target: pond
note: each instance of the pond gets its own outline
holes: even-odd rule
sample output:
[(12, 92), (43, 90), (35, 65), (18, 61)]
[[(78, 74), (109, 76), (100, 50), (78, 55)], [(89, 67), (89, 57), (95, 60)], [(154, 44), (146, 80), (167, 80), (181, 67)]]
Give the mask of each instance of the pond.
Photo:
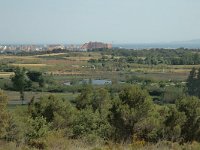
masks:
[(92, 85), (101, 85), (112, 84), (112, 81), (108, 80), (100, 79), (92, 79), (91, 81), (88, 79), (85, 79), (79, 83), (87, 83), (91, 82)]
[[(112, 81), (110, 80), (100, 79), (96, 79), (88, 80), (90, 79), (85, 79), (81, 81), (80, 80), (79, 84), (84, 84), (85, 83), (89, 84), (91, 82), (92, 85), (101, 85), (112, 84)], [(73, 85), (71, 83), (71, 82), (67, 81), (69, 82), (62, 83), (67, 86)]]

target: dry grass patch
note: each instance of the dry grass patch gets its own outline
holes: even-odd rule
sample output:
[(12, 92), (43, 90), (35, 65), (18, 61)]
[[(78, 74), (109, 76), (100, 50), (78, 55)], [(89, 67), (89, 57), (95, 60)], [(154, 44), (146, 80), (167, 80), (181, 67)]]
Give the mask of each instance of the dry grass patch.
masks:
[(10, 64), (11, 66), (20, 67), (46, 67), (48, 65), (46, 64)]
[(3, 77), (1, 78), (6, 77), (11, 77), (9, 76), (14, 75), (14, 72), (0, 72), (0, 77)]
[(50, 54), (45, 54), (39, 55), (35, 55), (35, 57), (40, 57), (53, 56), (57, 56), (66, 54), (68, 53), (54, 53)]
[(39, 58), (32, 56), (8, 56), (2, 55), (1, 54), (0, 59), (13, 59), (20, 60), (18, 59), (23, 60), (28, 60), (39, 59)]

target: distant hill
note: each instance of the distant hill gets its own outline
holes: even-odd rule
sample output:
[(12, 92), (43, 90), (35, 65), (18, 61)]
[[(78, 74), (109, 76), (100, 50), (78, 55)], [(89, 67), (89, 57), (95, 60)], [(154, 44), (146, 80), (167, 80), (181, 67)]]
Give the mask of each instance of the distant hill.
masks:
[(200, 44), (200, 39), (193, 39), (195, 40), (184, 41), (180, 41), (170, 42), (172, 44)]
[(142, 49), (159, 48), (173, 48), (173, 49), (182, 47), (185, 48), (192, 48), (196, 49), (200, 48), (200, 39), (194, 39), (196, 40), (184, 41), (179, 41), (164, 43), (147, 43), (131, 44), (113, 44), (113, 47), (123, 48), (130, 49)]

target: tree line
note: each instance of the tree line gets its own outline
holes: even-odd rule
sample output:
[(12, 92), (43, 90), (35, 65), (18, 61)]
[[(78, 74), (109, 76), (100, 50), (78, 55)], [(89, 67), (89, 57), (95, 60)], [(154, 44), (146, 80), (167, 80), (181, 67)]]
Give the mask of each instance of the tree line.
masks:
[[(93, 50), (96, 51), (101, 52), (102, 55), (111, 55), (114, 59), (116, 56), (120, 56), (121, 62), (134, 63), (142, 64), (155, 65), (161, 64), (176, 65), (195, 65), (200, 64), (200, 57), (199, 50), (197, 49), (188, 49), (181, 48), (177, 49), (153, 49), (145, 50), (147, 49), (140, 50), (120, 49), (110, 49), (112, 50), (107, 49), (103, 49)], [(105, 59), (100, 59), (99, 62), (103, 61), (104, 60), (105, 62)]]

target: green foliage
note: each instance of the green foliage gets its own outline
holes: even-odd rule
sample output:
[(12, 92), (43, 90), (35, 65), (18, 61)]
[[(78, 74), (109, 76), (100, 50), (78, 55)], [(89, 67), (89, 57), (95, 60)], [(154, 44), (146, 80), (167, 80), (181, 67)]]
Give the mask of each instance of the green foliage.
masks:
[(42, 73), (37, 71), (29, 71), (26, 73), (30, 80), (34, 82), (39, 82), (39, 80), (42, 75)]
[[(6, 81), (7, 89), (18, 90), (21, 94), (21, 99), (23, 99), (23, 93), (27, 90), (57, 92), (71, 92), (75, 93), (71, 102), (61, 98), (52, 95), (38, 99), (33, 98), (28, 106), (19, 107), (20, 111), (13, 111), (13, 105), (10, 114), (7, 110), (6, 99), (4, 94), (0, 94), (0, 137), (3, 142), (12, 142), (16, 143), (11, 149), (15, 149), (23, 144), (40, 149), (72, 149), (69, 145), (75, 145), (75, 149), (80, 145), (74, 142), (80, 141), (87, 144), (93, 144), (100, 141), (106, 142), (105, 147), (113, 148), (108, 144), (114, 142), (123, 143), (128, 143), (125, 148), (135, 149), (138, 146), (147, 146), (146, 149), (166, 148), (173, 149), (199, 149), (200, 122), (199, 118), (200, 114), (200, 100), (195, 97), (185, 97), (184, 88), (184, 84), (179, 81), (179, 85), (173, 81), (157, 81), (146, 77), (154, 75), (159, 71), (163, 72), (163, 74), (159, 73), (156, 77), (166, 75), (168, 79), (172, 77), (170, 70), (178, 69), (175, 75), (182, 71), (179, 66), (167, 66), (170, 64), (177, 65), (181, 65), (185, 64), (190, 65), (200, 64), (199, 54), (198, 50), (189, 50), (181, 48), (182, 49), (169, 50), (158, 49), (142, 50), (93, 50), (100, 52), (95, 54), (95, 58), (88, 61), (91, 64), (81, 61), (81, 65), (85, 67), (77, 67), (77, 71), (84, 74), (88, 72), (92, 68), (95, 72), (86, 77), (80, 75), (75, 77), (68, 75), (54, 76), (54, 71), (64, 72), (71, 68), (71, 64), (63, 65), (56, 64), (56, 67), (45, 67), (39, 71), (30, 71), (18, 68), (14, 70), (15, 75), (11, 79), (11, 81), (1, 78), (1, 88)], [(200, 70), (194, 68), (189, 75), (186, 86), (189, 95), (200, 97)], [(53, 56), (36, 56), (47, 59), (59, 59), (65, 62), (67, 57), (74, 56), (88, 56), (88, 53), (83, 53), (71, 52), (71, 53)], [(105, 78), (111, 78), (113, 84), (105, 86), (101, 85), (92, 86), (90, 81), (94, 78)], [(10, 63), (21, 63), (21, 60), (6, 60), (9, 64), (5, 63), (0, 68), (3, 71), (13, 71), (9, 66)], [(89, 78), (89, 83), (79, 84), (85, 78)], [(66, 81), (71, 81), (72, 86), (62, 85)], [(9, 88), (9, 82), (12, 82), (14, 88)], [(52, 72), (52, 75), (44, 74), (44, 72)], [(192, 141), (197, 141), (190, 144), (183, 144)], [(116, 144), (116, 149), (119, 148), (120, 144)], [(187, 66), (184, 69), (186, 70), (192, 66)], [(127, 83), (121, 84), (117, 84), (122, 81)], [(133, 86), (130, 84), (136, 84), (141, 86)], [(102, 58), (98, 59), (100, 54), (102, 54)], [(47, 52), (36, 52), (42, 54)], [(67, 58), (70, 62), (72, 58)], [(159, 143), (163, 140), (167, 142)], [(150, 145), (154, 142), (155, 146)], [(167, 70), (168, 74), (164, 74)], [(87, 149), (88, 147), (80, 147)], [(74, 97), (78, 94), (78, 97)]]
[[(97, 50), (95, 51), (99, 51), (103, 54), (101, 55), (112, 55), (112, 57), (117, 56), (122, 57), (122, 61), (130, 63), (146, 64), (151, 65), (165, 64), (172, 65), (195, 65), (200, 64), (200, 56), (198, 52), (198, 50), (194, 50), (190, 49), (178, 48), (180, 49), (147, 49), (140, 50), (120, 49), (111, 49)], [(104, 60), (104, 62), (106, 61), (105, 59), (101, 59), (97, 62)], [(98, 63), (95, 61), (89, 61), (92, 63)]]
[(187, 83), (186, 85), (188, 94), (192, 96), (195, 96), (200, 97), (200, 67), (199, 69), (193, 68), (190, 72), (190, 73), (187, 79)]
[(40, 149), (44, 149), (45, 147), (45, 143), (40, 139), (46, 136), (50, 129), (50, 125), (46, 120), (46, 119), (42, 117), (38, 117), (34, 118), (28, 117), (30, 118), (27, 118), (26, 124), (28, 127), (26, 131), (26, 134), (25, 135), (27, 144), (31, 146), (32, 147), (34, 147)]
[(13, 83), (14, 88), (19, 91), (24, 91), (25, 89), (29, 84), (29, 80), (26, 74), (26, 72), (25, 68), (22, 68), (22, 69), (18, 67), (18, 69), (17, 67), (14, 73), (15, 73), (15, 74), (11, 79)]
[(127, 86), (121, 91), (119, 95), (119, 99), (116, 99), (113, 104), (112, 108), (109, 110), (111, 111), (110, 120), (111, 124), (115, 127), (115, 139), (129, 139), (134, 133), (134, 126), (140, 121), (146, 118), (148, 115), (153, 105), (152, 101), (150, 97), (147, 92), (148, 91), (144, 91), (140, 88), (135, 86)]
[[(136, 86), (128, 86), (124, 88), (121, 92), (120, 94), (119, 92), (119, 97), (122, 102), (122, 104), (127, 105), (130, 109), (132, 108), (139, 109), (140, 107), (144, 108), (148, 108), (150, 103), (151, 103), (151, 99), (147, 91), (141, 89), (140, 87)], [(148, 109), (145, 109), (145, 111), (148, 111)], [(144, 104), (146, 105), (143, 105)]]
[(162, 139), (162, 135), (163, 135), (162, 131), (163, 129), (163, 125), (164, 117), (160, 115), (159, 110), (160, 108), (155, 105), (152, 107), (148, 114), (145, 118), (138, 120), (138, 121), (134, 126), (134, 135), (139, 139), (141, 139), (150, 142), (156, 142), (160, 139)]
[(29, 117), (27, 121), (27, 123), (28, 129), (26, 133), (26, 138), (27, 136), (28, 140), (40, 138), (45, 136), (49, 130), (50, 124), (49, 125), (45, 118), (41, 117), (37, 117), (33, 119), (34, 118)]
[(26, 73), (29, 79), (34, 82), (38, 82), (40, 87), (44, 87), (45, 83), (45, 80), (42, 74), (42, 72), (34, 71), (29, 71)]
[(14, 113), (14, 112), (10, 114), (8, 122), (8, 126), (6, 128), (6, 135), (3, 137), (7, 140), (5, 141), (12, 141), (18, 143), (19, 143), (23, 142), (25, 135), (25, 131), (27, 127), (26, 126), (24, 122), (22, 123), (19, 117)]
[(106, 113), (105, 111), (109, 109), (111, 105), (110, 95), (106, 89), (100, 88), (94, 89), (91, 85), (87, 85), (82, 91), (80, 95), (78, 97), (75, 102), (78, 109), (84, 109), (91, 106), (95, 112), (97, 109), (101, 114), (102, 112)]
[(186, 98), (179, 100), (176, 103), (177, 107), (179, 111), (185, 113), (186, 117), (186, 120), (182, 127), (182, 137), (184, 137), (184, 140), (187, 141), (191, 141), (195, 140), (200, 141), (199, 135), (200, 133), (200, 100), (198, 98), (194, 97), (186, 97)]
[(165, 126), (165, 130), (164, 137), (168, 140), (173, 141), (180, 140), (181, 136), (182, 129), (182, 125), (186, 122), (186, 117), (184, 112), (179, 112), (175, 105), (172, 105), (168, 106), (168, 111), (166, 113), (166, 117), (164, 118), (165, 120), (164, 122)]
[(0, 138), (4, 137), (6, 134), (6, 128), (8, 127), (9, 115), (7, 109), (7, 97), (1, 90), (0, 92)]
[(191, 95), (197, 95), (197, 91), (196, 78), (196, 68), (193, 68), (190, 72), (189, 76), (188, 77), (186, 87), (187, 85), (188, 94)]
[(111, 126), (108, 121), (109, 109), (111, 107), (111, 103), (110, 96), (107, 90), (102, 88), (99, 88), (95, 89), (90, 85), (89, 85), (85, 87), (85, 88), (81, 93), (79, 97), (77, 98), (75, 102), (76, 106), (79, 110), (76, 117), (74, 122), (73, 129), (74, 137), (84, 137), (87, 141), (92, 142), (102, 139), (107, 139), (110, 137), (112, 129)]
[(27, 77), (25, 68), (22, 68), (22, 69), (18, 67), (14, 72), (16, 74), (11, 78), (12, 84), (13, 82), (13, 87), (18, 91), (20, 92), (20, 99), (22, 100), (22, 104), (23, 104), (24, 98), (24, 92), (25, 88), (30, 87), (31, 85), (31, 83), (28, 77)]
[(102, 138), (103, 139), (105, 140), (108, 139), (111, 133), (111, 127), (106, 118), (107, 117), (102, 117), (102, 115), (97, 111), (94, 112), (92, 108), (89, 108), (79, 111), (73, 124), (73, 129), (74, 137), (82, 137), (86, 138), (88, 142), (94, 142)]
[[(55, 96), (51, 95), (48, 97), (42, 97), (39, 102), (34, 103), (29, 106), (29, 111), (31, 114), (33, 118), (40, 117), (44, 117), (47, 121), (48, 122), (52, 124), (52, 128), (55, 129), (68, 129), (68, 128), (72, 123), (74, 118), (75, 112), (76, 114), (75, 110), (70, 103), (71, 102), (65, 101), (65, 100)], [(69, 132), (68, 134), (70, 134)]]
[(79, 109), (85, 109), (87, 106), (92, 104), (92, 100), (93, 92), (92, 86), (88, 85), (86, 85), (86, 87), (82, 90), (80, 95), (78, 97), (75, 102), (76, 103), (76, 107)]
[(163, 102), (168, 103), (170, 103), (174, 104), (176, 100), (181, 98), (184, 97), (185, 94), (182, 88), (179, 87), (179, 88), (172, 86), (165, 88), (165, 91), (163, 95)]
[[(60, 139), (62, 144), (65, 142), (61, 138), (66, 138), (79, 140), (79, 139), (88, 144), (101, 143), (110, 141), (119, 142), (125, 141), (129, 143), (134, 143), (130, 146), (138, 145), (138, 144), (143, 146), (146, 142), (156, 143), (161, 140), (164, 140), (176, 142), (183, 142), (200, 141), (199, 135), (200, 133), (200, 100), (196, 97), (186, 97), (180, 96), (175, 102), (175, 104), (166, 104), (160, 105), (153, 103), (152, 99), (147, 91), (138, 86), (128, 85), (124, 85), (120, 92), (113, 92), (112, 89), (107, 88), (95, 88), (90, 85), (86, 85), (74, 102), (75, 106), (69, 101), (53, 95), (43, 97), (38, 101), (36, 103), (33, 96), (26, 110), (15, 111), (9, 115), (6, 110), (6, 98), (2, 92), (0, 100), (1, 113), (0, 111), (1, 123), (0, 129), (1, 133), (1, 138), (3, 138), (7, 141), (13, 141), (19, 144), (24, 142), (32, 147), (35, 147), (41, 149), (49, 148), (48, 146), (53, 139), (53, 133)], [(56, 146), (53, 143), (52, 146)]]

